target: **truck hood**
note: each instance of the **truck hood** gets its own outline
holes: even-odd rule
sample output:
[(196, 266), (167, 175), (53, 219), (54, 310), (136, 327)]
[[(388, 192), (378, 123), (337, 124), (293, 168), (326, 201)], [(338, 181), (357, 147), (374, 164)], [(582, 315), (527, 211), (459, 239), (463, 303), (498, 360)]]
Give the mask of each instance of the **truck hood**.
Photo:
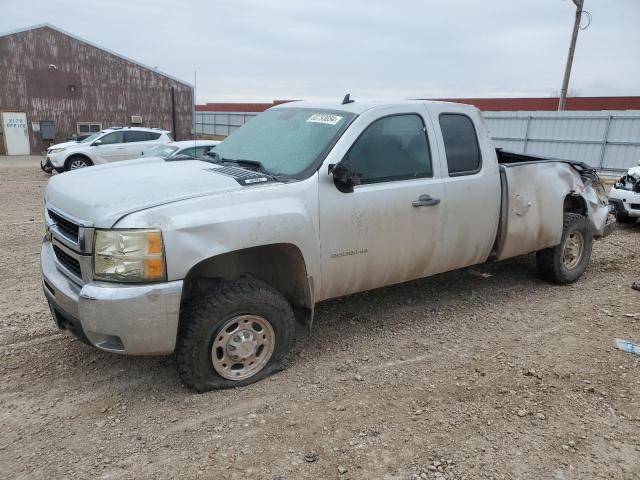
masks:
[(167, 162), (157, 158), (148, 158), (85, 168), (53, 176), (48, 182), (44, 196), (47, 204), (62, 213), (93, 226), (100, 228), (110, 228), (121, 218), (128, 214), (155, 206), (206, 195), (220, 194), (245, 188), (232, 178), (215, 172), (219, 167), (210, 163), (194, 160)]

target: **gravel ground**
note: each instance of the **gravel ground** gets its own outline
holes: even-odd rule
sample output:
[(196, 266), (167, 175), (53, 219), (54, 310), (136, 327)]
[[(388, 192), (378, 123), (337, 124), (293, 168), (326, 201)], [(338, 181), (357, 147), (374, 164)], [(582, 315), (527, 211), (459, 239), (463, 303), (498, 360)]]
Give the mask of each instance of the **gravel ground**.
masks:
[(173, 358), (128, 358), (93, 350), (54, 328), (41, 289), (39, 275), (39, 244), (43, 232), (42, 192), (48, 178), (33, 159), (0, 160), (0, 392), (0, 468), (2, 478), (83, 478), (376, 479), (640, 479), (640, 358), (613, 348), (614, 337), (640, 340), (640, 292), (631, 289), (632, 282), (640, 280), (640, 226), (622, 227), (595, 246), (590, 268), (578, 284), (566, 287), (552, 286), (537, 279), (532, 256), (446, 274), (320, 304), (312, 332), (299, 340), (290, 368), (250, 387), (196, 395), (180, 386)]

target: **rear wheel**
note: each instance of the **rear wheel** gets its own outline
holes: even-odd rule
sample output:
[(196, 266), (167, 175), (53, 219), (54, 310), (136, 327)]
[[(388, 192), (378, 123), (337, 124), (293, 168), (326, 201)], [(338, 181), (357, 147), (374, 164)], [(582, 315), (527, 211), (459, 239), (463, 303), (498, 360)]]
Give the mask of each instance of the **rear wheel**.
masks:
[(263, 282), (253, 279), (240, 279), (232, 282), (227, 282), (212, 290), (195, 298), (185, 305), (180, 321), (179, 336), (176, 349), (178, 370), (182, 381), (189, 388), (199, 392), (246, 385), (257, 381), (283, 368), (286, 357), (293, 347), (295, 341), (297, 325), (290, 305), (282, 295)]
[(593, 242), (593, 236), (590, 232), (590, 228), (586, 218), (582, 215), (571, 213), (564, 213), (562, 240), (558, 246), (538, 251), (536, 255), (537, 267), (541, 275), (549, 281), (559, 284), (568, 284), (577, 281), (587, 268), (591, 254)]
[(85, 157), (77, 156), (72, 156), (66, 161), (65, 166), (66, 171), (76, 170), (81, 168), (85, 168), (92, 165), (91, 161)]

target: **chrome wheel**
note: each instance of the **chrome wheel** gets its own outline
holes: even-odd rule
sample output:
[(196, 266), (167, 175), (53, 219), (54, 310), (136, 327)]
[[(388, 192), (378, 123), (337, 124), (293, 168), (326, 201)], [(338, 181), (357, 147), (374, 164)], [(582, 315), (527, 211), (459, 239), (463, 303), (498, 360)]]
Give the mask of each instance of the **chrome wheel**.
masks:
[(240, 315), (229, 320), (222, 326), (213, 343), (211, 353), (211, 357), (214, 369), (222, 377), (231, 380), (244, 380), (254, 375), (263, 369), (273, 354), (275, 343), (275, 333), (270, 323), (265, 318), (255, 315)]
[(562, 259), (564, 267), (568, 270), (575, 268), (580, 262), (583, 255), (585, 242), (582, 233), (578, 231), (573, 231), (568, 236), (565, 242)]
[(80, 168), (84, 168), (88, 166), (86, 162), (84, 160), (76, 159), (71, 162), (69, 168), (71, 170), (79, 169)]

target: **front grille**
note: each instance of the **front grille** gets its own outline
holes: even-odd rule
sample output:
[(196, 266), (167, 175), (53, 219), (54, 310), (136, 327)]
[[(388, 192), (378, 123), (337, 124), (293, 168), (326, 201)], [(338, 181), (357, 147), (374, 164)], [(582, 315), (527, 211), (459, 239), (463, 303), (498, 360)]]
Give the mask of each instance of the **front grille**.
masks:
[(76, 242), (78, 241), (79, 225), (76, 224), (68, 220), (49, 209), (48, 214), (51, 219), (58, 227), (58, 229), (62, 231), (68, 237)]
[(79, 278), (82, 278), (81, 269), (79, 261), (66, 253), (56, 245), (53, 245), (53, 249), (57, 259), (64, 267)]

